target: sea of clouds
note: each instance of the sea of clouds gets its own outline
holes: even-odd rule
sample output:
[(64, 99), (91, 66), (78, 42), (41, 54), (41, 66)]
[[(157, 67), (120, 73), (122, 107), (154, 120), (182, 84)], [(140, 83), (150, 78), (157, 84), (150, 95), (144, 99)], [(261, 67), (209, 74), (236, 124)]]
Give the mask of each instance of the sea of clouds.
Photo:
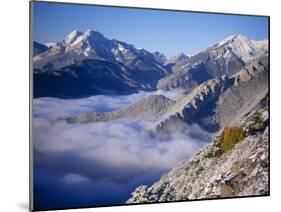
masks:
[(181, 132), (153, 134), (150, 131), (154, 123), (137, 119), (124, 119), (106, 122), (79, 124), (69, 124), (59, 119), (89, 112), (107, 112), (125, 107), (151, 94), (160, 94), (171, 98), (182, 92), (177, 90), (170, 92), (158, 91), (153, 93), (145, 92), (124, 96), (106, 96), (102, 95), (79, 99), (38, 98), (33, 100), (33, 135), (34, 157), (34, 189), (35, 206), (46, 209), (51, 208), (77, 207), (114, 204), (122, 204), (129, 198), (132, 191), (138, 186), (144, 184), (150, 185), (158, 179), (163, 173), (168, 171), (181, 161), (189, 158), (197, 150), (208, 142), (210, 135), (195, 125), (183, 125)]

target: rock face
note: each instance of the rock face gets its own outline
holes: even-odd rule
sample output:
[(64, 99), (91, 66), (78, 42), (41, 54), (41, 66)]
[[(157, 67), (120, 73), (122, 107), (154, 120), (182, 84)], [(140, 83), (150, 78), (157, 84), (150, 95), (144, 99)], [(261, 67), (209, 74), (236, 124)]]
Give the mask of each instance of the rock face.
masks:
[(268, 92), (268, 63), (267, 65), (268, 58), (266, 57), (261, 59), (252, 61), (250, 64), (235, 74), (229, 77), (225, 75), (208, 81), (198, 86), (197, 88), (178, 98), (177, 104), (174, 104), (158, 123), (156, 128), (162, 129), (174, 124), (174, 120), (181, 120), (191, 124), (196, 123), (206, 130), (214, 132), (218, 131), (222, 127), (227, 125), (240, 116), (252, 110), (261, 100), (267, 96)]
[[(150, 187), (144, 185), (139, 187), (132, 193), (132, 197), (127, 202), (127, 204), (136, 203), (158, 202), (183, 200), (206, 199), (225, 197), (250, 196), (257, 195), (267, 195), (269, 190), (268, 167), (268, 113), (266, 107), (258, 110), (262, 115), (265, 129), (254, 135), (250, 135), (233, 147), (230, 151), (218, 154), (218, 144), (220, 139), (220, 135), (214, 138), (213, 142), (198, 152), (189, 160), (183, 162), (166, 174), (162, 176), (160, 180), (155, 183)], [(244, 128), (253, 114), (253, 112), (242, 118), (238, 124)]]
[(253, 60), (265, 55), (268, 53), (268, 45), (266, 40), (262, 41), (254, 41), (242, 35), (237, 35), (229, 36), (220, 42), (200, 53), (184, 60), (178, 62), (172, 67), (173, 73), (165, 77), (158, 82), (157, 88), (167, 90), (174, 88), (192, 88), (202, 83), (207, 80), (224, 75), (231, 75), (239, 70)]
[(168, 110), (171, 105), (175, 103), (174, 101), (167, 98), (161, 95), (151, 95), (136, 103), (129, 106), (129, 107), (116, 111), (104, 113), (95, 113), (95, 112), (75, 117), (69, 118), (67, 121), (70, 123), (74, 123), (97, 122), (110, 121), (112, 120), (128, 118), (139, 118), (149, 120), (154, 120), (161, 116), (162, 115)]
[(153, 55), (155, 59), (158, 63), (162, 65), (166, 63), (167, 60), (165, 55), (157, 51), (153, 53)]

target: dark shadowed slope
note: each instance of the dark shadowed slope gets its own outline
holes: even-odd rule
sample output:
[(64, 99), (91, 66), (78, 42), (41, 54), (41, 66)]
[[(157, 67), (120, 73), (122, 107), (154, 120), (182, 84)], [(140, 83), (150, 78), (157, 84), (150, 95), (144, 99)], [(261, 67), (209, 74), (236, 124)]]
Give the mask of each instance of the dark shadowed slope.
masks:
[(36, 56), (48, 50), (49, 48), (49, 47), (45, 45), (35, 41), (33, 43), (33, 56)]
[(34, 77), (34, 97), (45, 97), (43, 96), (66, 98), (76, 98), (103, 93), (112, 94), (116, 93), (121, 94), (126, 94), (139, 91), (137, 90), (147, 90), (151, 89), (149, 86), (145, 87), (134, 79), (134, 77), (128, 68), (121, 64), (117, 63), (112, 63), (100, 60), (89, 59), (78, 62), (76, 64), (64, 67), (58, 70), (53, 70), (41, 72), (35, 70)]

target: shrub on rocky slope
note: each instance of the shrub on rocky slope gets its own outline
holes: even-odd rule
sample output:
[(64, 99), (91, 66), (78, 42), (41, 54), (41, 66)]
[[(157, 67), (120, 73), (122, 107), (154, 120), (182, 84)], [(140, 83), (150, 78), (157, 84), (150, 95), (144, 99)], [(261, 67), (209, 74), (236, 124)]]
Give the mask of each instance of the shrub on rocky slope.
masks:
[(225, 128), (223, 131), (221, 138), (221, 148), (222, 152), (224, 152), (228, 151), (234, 147), (235, 145), (236, 144), (241, 141), (245, 138), (245, 134), (244, 130), (240, 127), (234, 127), (230, 128)]
[(269, 190), (268, 149), (268, 141), (269, 137), (268, 130), (268, 114), (267, 110), (262, 109), (258, 112), (263, 114), (262, 121), (266, 126), (263, 131), (243, 138), (241, 128), (245, 129), (247, 124), (254, 116), (253, 112), (244, 117), (239, 124), (238, 136), (241, 141), (227, 151), (221, 154), (221, 133), (214, 137), (213, 142), (195, 154), (191, 159), (184, 161), (162, 177), (150, 187), (144, 185), (139, 187), (133, 192), (132, 196), (127, 202), (128, 204), (133, 203), (158, 202), (183, 200), (204, 199), (227, 197), (249, 196), (262, 195), (268, 195)]

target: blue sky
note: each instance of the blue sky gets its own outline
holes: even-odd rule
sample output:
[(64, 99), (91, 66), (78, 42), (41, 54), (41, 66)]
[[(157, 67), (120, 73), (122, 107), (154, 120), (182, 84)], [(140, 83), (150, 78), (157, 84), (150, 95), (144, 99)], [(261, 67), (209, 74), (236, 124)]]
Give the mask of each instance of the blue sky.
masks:
[(134, 45), (139, 48), (143, 48), (152, 51), (159, 51), (163, 53), (167, 56), (171, 56), (179, 52), (183, 52), (187, 54), (193, 54), (203, 50), (226, 37), (232, 34), (243, 34), (254, 40), (268, 39), (268, 19), (265, 17), (242, 16), (214, 14), (183, 12), (176, 12), (155, 10), (133, 9), (93, 6), (89, 6), (73, 4), (50, 3), (34, 2), (34, 21), (33, 32), (34, 40), (45, 43), (50, 42), (62, 41), (69, 33), (75, 29), (82, 31), (89, 29), (94, 29), (101, 32), (106, 37), (112, 39), (114, 38)]

